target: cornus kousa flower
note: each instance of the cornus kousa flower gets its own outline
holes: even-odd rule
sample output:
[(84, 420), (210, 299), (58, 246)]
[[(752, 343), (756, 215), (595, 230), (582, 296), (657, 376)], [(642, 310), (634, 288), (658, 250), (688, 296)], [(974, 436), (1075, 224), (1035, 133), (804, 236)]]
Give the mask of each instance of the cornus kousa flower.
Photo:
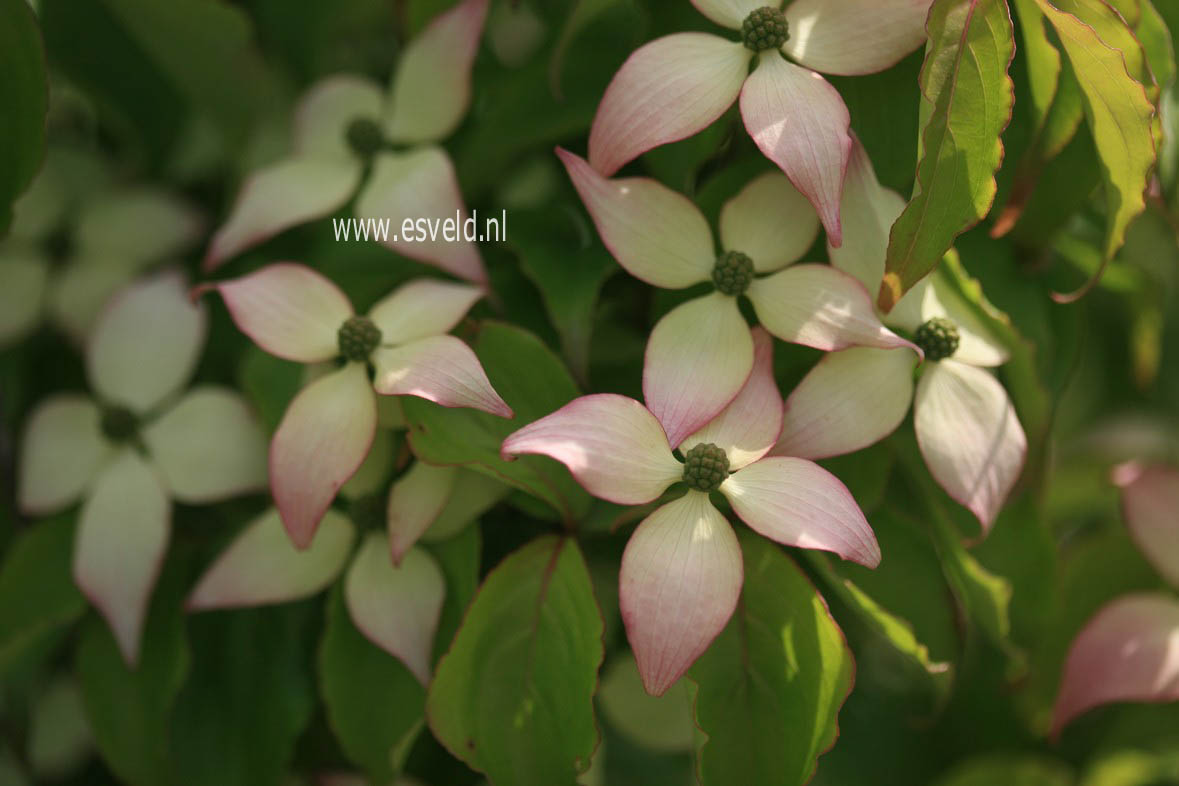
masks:
[(293, 263), (276, 263), (241, 278), (203, 286), (220, 292), (237, 326), (262, 349), (280, 358), (311, 364), (335, 361), (343, 365), (305, 386), (289, 406), (270, 444), (270, 485), (278, 511), (295, 545), (305, 549), (341, 485), (357, 471), (370, 449), (378, 423), (377, 395), (415, 395), (449, 407), (471, 407), (509, 418), (513, 413), (492, 387), (473, 351), (460, 340), (447, 334), (484, 293), (479, 287), (427, 279), (411, 280), (374, 305), (367, 316), (356, 315), (347, 297), (329, 280), (309, 267)]
[[(1135, 593), (1115, 599), (1100, 609), (1086, 624), (1072, 644), (1064, 666), (1062, 681), (1055, 707), (1053, 725), (1054, 736), (1075, 717), (1097, 706), (1120, 701), (1162, 702), (1179, 700), (1179, 597), (1162, 592)], [(1116, 468), (1113, 479), (1122, 489), (1123, 517), (1134, 541), (1162, 578), (1179, 591), (1179, 471), (1173, 467), (1132, 463)]]
[[(339, 491), (346, 504), (343, 510), (328, 509), (308, 549), (297, 550), (285, 533), (277, 511), (270, 510), (248, 525), (204, 573), (186, 602), (191, 611), (291, 602), (318, 593), (344, 572), (344, 601), (354, 625), (372, 642), (399, 659), (424, 684), (430, 680), (432, 647), (445, 594), (444, 574), (429, 551), (414, 544), (418, 538), (435, 543), (457, 535), (506, 494), (507, 486), (468, 470), (414, 463), (384, 495), (394, 463), (391, 434), (386, 430), (379, 434), (361, 468)], [(353, 551), (358, 529), (364, 533), (358, 550)]]
[(73, 562), (74, 581), (108, 621), (125, 661), (135, 665), (148, 602), (169, 541), (172, 499), (188, 504), (203, 504), (266, 488), (265, 436), (249, 409), (235, 392), (207, 385), (180, 395), (200, 356), (207, 329), (206, 311), (188, 300), (186, 283), (180, 274), (166, 273), (134, 285), (117, 295), (95, 326), (86, 351), (86, 370), (95, 398), (65, 393), (43, 402), (30, 417), (19, 459), (18, 503), (26, 515), (49, 515), (82, 499)]
[(433, 144), (453, 132), (470, 103), (470, 72), (487, 12), (487, 0), (466, 0), (435, 19), (406, 47), (388, 91), (364, 77), (349, 75), (330, 76), (309, 88), (294, 113), (293, 155), (254, 174), (247, 180), (225, 224), (215, 234), (204, 261), (208, 270), (289, 227), (328, 215), (344, 206), (359, 191), (355, 206), (356, 216), (392, 220), (389, 235), (380, 241), (405, 256), (427, 262), (465, 279), (481, 282), (486, 278), (481, 257), (472, 242), (447, 242), (440, 237), (415, 243), (394, 238), (404, 217), (451, 217), (464, 214), (465, 209), (451, 161), (443, 149)]
[[(913, 403), (915, 429), (922, 455), (934, 478), (952, 497), (973, 512), (987, 532), (1020, 473), (1026, 452), (1026, 437), (1003, 386), (985, 369), (1005, 363), (1008, 353), (949, 284), (936, 273), (915, 286), (884, 318), (885, 323), (909, 333), (925, 354), (919, 380), (914, 386), (914, 369), (921, 359), (909, 349), (854, 348), (825, 356), (787, 399), (786, 422), (775, 453), (820, 458), (852, 452), (878, 441), (896, 429)], [(845, 242), (841, 248), (829, 248), (832, 262), (875, 291), (883, 277), (890, 226), (904, 209), (904, 199), (879, 184), (865, 151), (857, 141), (848, 173), (843, 203)]]
[[(10, 233), (0, 246), (0, 346), (15, 342), (34, 330), (45, 318), (79, 344), (84, 341), (106, 301), (121, 287), (149, 266), (172, 257), (194, 244), (204, 224), (196, 210), (167, 191), (144, 185), (113, 185), (100, 160), (68, 149), (54, 149), (49, 152), (42, 170), (27, 193), (16, 203)], [(68, 223), (65, 216), (77, 216)]]
[(609, 251), (629, 273), (654, 285), (673, 290), (711, 281), (715, 291), (677, 306), (655, 325), (647, 346), (642, 388), (648, 408), (659, 418), (673, 447), (714, 417), (741, 389), (753, 366), (754, 349), (750, 331), (736, 300), (748, 297), (762, 325), (776, 337), (825, 351), (861, 345), (887, 348), (913, 345), (882, 326), (867, 289), (856, 279), (827, 265), (808, 264), (791, 266), (812, 244), (819, 230), (816, 214), (783, 175), (773, 172), (755, 179), (723, 207), (720, 217), (721, 251), (718, 255), (710, 227), (700, 211), (684, 196), (648, 178), (606, 180), (577, 155), (557, 150)]
[(742, 556), (733, 528), (709, 499), (712, 492), (722, 493), (738, 517), (761, 535), (787, 545), (827, 550), (873, 568), (881, 557), (874, 534), (847, 488), (835, 477), (809, 460), (789, 457), (765, 457), (781, 429), (783, 407), (772, 374), (772, 341), (760, 328), (754, 332), (755, 360), (753, 372), (737, 397), (721, 414), (682, 442), (682, 459), (675, 456), (659, 418), (634, 400), (613, 394), (587, 395), (510, 435), (502, 445), (502, 455), (543, 454), (562, 462), (591, 494), (621, 505), (641, 505), (653, 501), (672, 485), (683, 484), (687, 493), (657, 509), (639, 524), (622, 555), (619, 606), (646, 690), (658, 696), (667, 690), (687, 669), (725, 626), (736, 606), (743, 580)]
[[(589, 135), (589, 161), (597, 171), (608, 177), (639, 154), (657, 146), (693, 135), (720, 117), (738, 97), (745, 127), (763, 153), (779, 167), (815, 207), (834, 246), (841, 243), (840, 194), (850, 148), (849, 113), (838, 92), (816, 72), (855, 76), (885, 69), (921, 44), (925, 37), (924, 24), (931, 0), (793, 0), (782, 10), (779, 5), (761, 5), (761, 0), (693, 0), (693, 4), (710, 20), (740, 34), (738, 41), (698, 32), (673, 34), (650, 42), (633, 53), (612, 80), (600, 104)], [(750, 63), (756, 55), (757, 67), (750, 73)]]

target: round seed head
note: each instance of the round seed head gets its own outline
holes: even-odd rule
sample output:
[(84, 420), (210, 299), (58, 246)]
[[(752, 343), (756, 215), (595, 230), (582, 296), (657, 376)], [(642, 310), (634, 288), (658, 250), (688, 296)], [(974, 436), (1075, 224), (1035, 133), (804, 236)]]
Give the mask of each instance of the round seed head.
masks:
[(366, 361), (373, 350), (381, 343), (381, 332), (369, 318), (362, 316), (352, 316), (340, 328), (338, 332), (338, 344), (341, 355), (349, 361)]
[(738, 296), (744, 293), (748, 288), (753, 279), (754, 269), (752, 259), (740, 251), (729, 251), (719, 256), (712, 271), (712, 279), (717, 289), (725, 295)]
[(755, 52), (778, 49), (789, 39), (788, 24), (782, 11), (776, 7), (764, 6), (753, 11), (744, 20), (742, 26), (743, 43), (749, 49)]
[(729, 462), (727, 455), (722, 449), (711, 443), (703, 443), (691, 448), (685, 455), (684, 469), (682, 479), (692, 489), (704, 492), (716, 491), (728, 476)]
[(927, 360), (937, 361), (951, 357), (957, 350), (960, 340), (959, 332), (955, 324), (950, 320), (940, 317), (934, 317), (920, 325), (914, 335), (914, 341), (923, 351)]

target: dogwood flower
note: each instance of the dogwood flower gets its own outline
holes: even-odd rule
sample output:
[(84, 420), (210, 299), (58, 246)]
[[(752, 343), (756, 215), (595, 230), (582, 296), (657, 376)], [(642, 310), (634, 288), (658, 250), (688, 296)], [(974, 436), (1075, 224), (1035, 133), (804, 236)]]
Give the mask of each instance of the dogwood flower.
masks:
[[(289, 405), (270, 443), (270, 486), (278, 511), (295, 545), (305, 549), (341, 485), (355, 473), (368, 453), (378, 427), (377, 395), (414, 395), (448, 407), (471, 407), (508, 418), (513, 412), (494, 390), (474, 352), (460, 340), (447, 334), (485, 292), (480, 287), (421, 278), (404, 284), (373, 306), (367, 316), (356, 316), (348, 299), (331, 281), (310, 268), (297, 263), (276, 263), (240, 278), (201, 286), (201, 290), (217, 289), (239, 329), (265, 351), (280, 358), (310, 364), (339, 360), (343, 365), (305, 386)], [(375, 372), (370, 382), (369, 367)]]
[[(434, 543), (455, 536), (499, 500), (508, 487), (469, 470), (413, 464), (383, 496), (392, 463), (391, 439), (378, 439), (362, 467), (339, 491), (348, 504), (347, 513), (328, 509), (308, 548), (299, 551), (286, 535), (278, 511), (271, 509), (245, 527), (204, 573), (190, 594), (186, 606), (191, 611), (285, 603), (318, 594), (344, 572), (344, 601), (351, 619), (365, 637), (401, 661), (424, 685), (430, 681), (432, 650), (446, 589), (443, 573), (428, 549), (413, 545), (419, 536)], [(367, 530), (358, 549), (353, 551), (358, 529)]]
[(433, 20), (405, 49), (386, 95), (380, 86), (361, 76), (337, 75), (319, 81), (304, 94), (295, 112), (291, 156), (255, 173), (246, 181), (225, 224), (213, 236), (204, 263), (210, 271), (230, 258), (288, 228), (328, 215), (342, 207), (359, 191), (354, 210), (358, 218), (393, 218), (391, 232), (381, 242), (404, 256), (427, 262), (462, 278), (478, 282), (487, 280), (477, 248), (470, 242), (446, 242), (441, 236), (416, 243), (397, 238), (404, 217), (452, 217), (466, 213), (452, 163), (445, 151), (434, 143), (452, 133), (470, 104), (470, 73), (486, 16), (488, 0), (465, 0)]
[[(84, 343), (96, 318), (114, 293), (146, 267), (176, 255), (195, 242), (204, 225), (198, 212), (170, 192), (144, 185), (113, 185), (100, 159), (65, 148), (51, 150), (39, 176), (16, 204), (9, 234), (0, 245), (0, 328), (0, 346), (12, 344), (29, 334), (46, 318), (77, 343)], [(57, 240), (66, 240), (64, 249), (54, 249)]]
[(55, 395), (38, 406), (29, 419), (19, 458), (18, 505), (26, 515), (50, 515), (82, 499), (73, 560), (74, 581), (106, 619), (127, 663), (135, 665), (148, 602), (169, 541), (172, 499), (188, 504), (204, 504), (265, 488), (265, 437), (257, 421), (238, 393), (214, 386), (200, 386), (180, 396), (200, 357), (207, 330), (207, 312), (187, 299), (187, 284), (181, 275), (170, 271), (142, 281), (120, 292), (97, 322), (86, 350), (86, 372), (95, 398), (74, 394)]
[[(678, 33), (657, 39), (636, 50), (615, 75), (602, 98), (589, 135), (589, 162), (606, 177), (648, 149), (696, 134), (717, 119), (738, 99), (745, 127), (763, 153), (778, 166), (815, 207), (833, 245), (841, 244), (840, 196), (851, 143), (849, 133), (850, 115), (838, 91), (818, 74), (861, 75), (886, 69), (921, 44), (925, 36), (924, 24), (932, 0), (794, 0), (782, 11), (779, 4), (761, 6), (762, 0), (692, 0), (697, 9), (715, 23), (741, 33), (740, 42), (700, 32)], [(751, 73), (749, 65), (756, 54), (759, 63)]]
[[(1053, 734), (1057, 734), (1074, 718), (1095, 707), (1116, 701), (1163, 702), (1179, 700), (1179, 597), (1162, 592), (1143, 592), (1123, 596), (1106, 604), (1088, 622), (1073, 641), (1064, 666), (1061, 685), (1054, 709)], [(1161, 577), (1179, 591), (1179, 469), (1160, 465), (1146, 466), (1133, 462), (1116, 468), (1113, 481), (1122, 488), (1123, 517), (1132, 538)]]
[(837, 478), (809, 460), (790, 457), (766, 457), (782, 425), (782, 403), (772, 373), (772, 340), (763, 329), (754, 330), (755, 366), (739, 395), (721, 414), (682, 442), (682, 460), (674, 455), (661, 419), (636, 401), (614, 394), (586, 395), (510, 435), (500, 448), (504, 457), (541, 453), (562, 462), (590, 494), (621, 505), (643, 505), (660, 497), (671, 485), (683, 482), (688, 492), (659, 508), (640, 523), (627, 544), (621, 563), (620, 604), (625, 627), (647, 691), (662, 694), (683, 674), (725, 626), (734, 611), (743, 581), (742, 555), (732, 526), (710, 501), (710, 492), (723, 493), (737, 516), (759, 534), (785, 545), (826, 550), (873, 568), (881, 559), (876, 538), (851, 494)]
[(638, 278), (659, 287), (679, 289), (710, 281), (716, 291), (677, 306), (654, 326), (647, 347), (642, 386), (647, 406), (660, 420), (673, 447), (717, 415), (734, 398), (750, 374), (754, 355), (751, 333), (737, 303), (741, 295), (749, 298), (762, 326), (777, 338), (826, 351), (854, 346), (896, 347), (913, 345), (885, 328), (878, 318), (868, 290), (856, 279), (827, 265), (806, 264), (790, 266), (810, 248), (819, 230), (816, 214), (785, 177), (775, 171), (756, 178), (723, 206), (719, 224), (722, 251), (718, 257), (712, 232), (704, 216), (686, 197), (648, 178), (606, 179), (575, 154), (557, 149), (608, 250), (625, 269)]
[[(914, 386), (914, 369), (921, 359), (909, 349), (854, 348), (826, 355), (788, 397), (785, 427), (774, 453), (821, 458), (853, 452), (886, 437), (902, 422), (912, 402), (916, 434), (922, 455), (933, 477), (954, 499), (970, 509), (987, 533), (1020, 473), (1026, 453), (1026, 437), (1004, 388), (987, 369), (1005, 363), (1008, 353), (962, 299), (936, 272), (918, 284), (883, 319), (887, 325), (909, 332), (925, 353), (919, 382)], [(879, 184), (866, 153), (857, 141), (849, 167), (843, 202), (845, 241), (841, 248), (828, 247), (832, 263), (875, 291), (883, 276), (890, 227), (905, 207), (903, 198)]]

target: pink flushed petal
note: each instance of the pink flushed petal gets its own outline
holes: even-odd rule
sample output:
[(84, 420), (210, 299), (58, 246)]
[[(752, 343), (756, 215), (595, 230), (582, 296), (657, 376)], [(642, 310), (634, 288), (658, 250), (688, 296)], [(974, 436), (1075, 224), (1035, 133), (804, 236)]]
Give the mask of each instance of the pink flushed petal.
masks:
[(433, 466), (418, 460), (411, 468), (394, 483), (387, 506), (387, 528), (391, 558), (395, 564), (400, 564), (405, 555), (415, 544), (420, 537), (438, 518), (449, 502), (455, 486), (457, 468)]
[(271, 508), (248, 524), (206, 570), (185, 602), (188, 611), (250, 607), (289, 602), (313, 595), (328, 586), (342, 570), (350, 554), (355, 537), (355, 527), (345, 516), (330, 510), (325, 514), (310, 546), (304, 550), (294, 548), (275, 509)]
[(381, 533), (369, 534), (355, 557), (346, 577), (344, 591), (346, 604), (353, 622), (365, 637), (403, 662), (421, 683), (428, 684), (431, 676), (431, 652), (446, 590), (444, 575), (430, 554), (423, 549), (410, 549), (400, 565), (395, 567), (389, 558), (389, 547)]
[(614, 76), (600, 103), (591, 128), (589, 142), (589, 163), (601, 174), (608, 177), (637, 156), (657, 146), (691, 136), (711, 124), (733, 104), (746, 77), (752, 53), (740, 43), (703, 33), (678, 33), (651, 41), (634, 52)]
[(514, 417), (514, 413), (493, 388), (477, 356), (466, 344), (452, 335), (429, 336), (395, 348), (380, 347), (372, 353), (371, 359), (375, 369), (374, 387), (381, 395), (411, 395), (426, 399), (446, 407), (468, 407), (506, 418)]
[(719, 25), (735, 30), (740, 30), (744, 20), (751, 12), (765, 5), (765, 0), (692, 0), (692, 4), (705, 16)]
[(781, 431), (783, 419), (783, 402), (773, 375), (773, 348), (771, 336), (760, 328), (752, 330), (754, 346), (753, 370), (738, 395), (720, 414), (701, 429), (684, 440), (681, 447), (686, 450), (696, 445), (711, 443), (723, 449), (728, 457), (731, 472), (744, 467), (764, 456), (774, 444)]
[(775, 455), (817, 459), (851, 453), (876, 443), (893, 432), (903, 420), (912, 402), (914, 393), (913, 372), (918, 357), (906, 349), (883, 349), (856, 347), (826, 354), (792, 392), (786, 401), (784, 426), (780, 439), (771, 452)]
[(925, 23), (932, 0), (796, 0), (785, 9), (790, 36), (782, 48), (790, 57), (806, 67), (829, 74), (850, 75), (866, 74), (886, 69), (920, 46), (926, 39)]
[(760, 273), (773, 272), (799, 260), (812, 245), (818, 233), (820, 223), (817, 215), (806, 199), (780, 171), (770, 171), (754, 179), (722, 207), (719, 221), (721, 241), (725, 251), (739, 251), (751, 257), (755, 270)]
[(730, 502), (735, 513), (756, 532), (785, 545), (833, 552), (843, 558), (873, 568), (880, 564), (881, 552), (872, 529), (846, 486), (835, 476), (808, 460), (789, 457), (768, 457), (760, 460), (731, 475), (722, 483), (720, 490)]
[(764, 52), (756, 69), (745, 82), (740, 98), (741, 113), (747, 130), (763, 153), (778, 166), (815, 207), (826, 230), (829, 242), (836, 247), (841, 246), (840, 200), (852, 143), (849, 133), (850, 115), (838, 92), (817, 73), (787, 62), (776, 52)]
[(725, 627), (737, 604), (743, 580), (742, 554), (732, 527), (712, 505), (706, 494), (690, 490), (686, 495), (663, 506), (645, 519), (632, 534), (622, 558), (620, 574), (620, 610), (646, 692), (659, 697), (676, 682)]
[(408, 43), (396, 68), (385, 117), (385, 129), (392, 140), (403, 143), (418, 143), (442, 140), (457, 127), (470, 104), (472, 63), (477, 52), (488, 8), (488, 0), (465, 0), (432, 20), (426, 28)]
[(750, 330), (733, 297), (715, 292), (679, 305), (661, 319), (652, 330), (646, 350), (643, 374), (643, 389), (648, 408), (659, 419), (672, 446), (677, 447), (686, 437), (712, 420), (737, 396), (753, 369), (754, 348)]
[(772, 334), (780, 339), (827, 351), (834, 351), (854, 346), (871, 346), (881, 348), (907, 347), (919, 352), (913, 344), (890, 331), (880, 321), (867, 289), (856, 279), (830, 266), (814, 264), (800, 264), (753, 281), (746, 293), (753, 305), (761, 324)]
[(370, 449), (376, 430), (376, 399), (372, 391), (364, 364), (351, 362), (341, 368), (312, 382), (297, 395), (288, 408), (271, 442), (269, 457), (270, 482), (274, 500), (291, 539), (297, 548), (304, 549), (310, 545), (318, 524), (342, 485), (356, 472)]
[(198, 292), (214, 289), (222, 295), (231, 316), (239, 329), (265, 351), (280, 358), (306, 363), (330, 360), (339, 354), (338, 330), (354, 313), (346, 295), (329, 279), (305, 265), (284, 262), (270, 265), (243, 277), (200, 286)]
[(1179, 600), (1166, 594), (1142, 594), (1125, 595), (1104, 606), (1085, 626), (1073, 641), (1064, 666), (1061, 685), (1055, 705), (1052, 732), (1054, 737), (1073, 719), (1092, 708), (1114, 702), (1163, 702), (1179, 700)]
[(193, 389), (142, 429), (139, 435), (174, 500), (189, 504), (208, 504), (246, 493), (263, 491), (267, 484), (266, 437), (262, 426), (244, 398), (235, 391), (217, 386), (202, 385)]
[(17, 502), (22, 512), (33, 517), (55, 513), (73, 503), (91, 483), (114, 449), (102, 435), (100, 410), (92, 401), (80, 395), (64, 394), (54, 396), (39, 404), (27, 420), (20, 450), (18, 468)]
[(141, 638), (153, 590), (162, 564), (170, 534), (171, 506), (162, 482), (149, 465), (132, 450), (125, 450), (101, 472), (80, 513), (73, 560), (73, 573), (76, 584), (108, 622), (124, 660), (133, 668), (138, 662)]
[(578, 156), (558, 147), (557, 152), (594, 223), (604, 244), (621, 266), (637, 278), (656, 286), (672, 289), (684, 288), (709, 279), (716, 257), (712, 233), (705, 218), (689, 199), (652, 179), (644, 178), (606, 179)]
[(508, 436), (501, 447), (501, 454), (506, 460), (522, 454), (546, 455), (564, 464), (578, 481), (593, 495), (621, 505), (644, 504), (657, 498), (672, 484), (682, 477), (683, 467), (673, 456), (662, 427), (653, 415), (636, 400), (613, 394), (594, 394), (576, 399), (555, 412), (530, 424)]
[(1179, 469), (1157, 465), (1139, 469), (1122, 483), (1122, 506), (1124, 520), (1137, 545), (1161, 576), (1179, 590)]
[(486, 294), (486, 290), (476, 286), (432, 279), (415, 279), (404, 284), (376, 303), (369, 311), (369, 316), (382, 332), (382, 343), (397, 345), (429, 336), (447, 333), (460, 322), (474, 303)]
[(887, 250), (892, 225), (905, 209), (906, 201), (901, 195), (879, 183), (871, 161), (861, 143), (853, 135), (853, 145), (845, 179), (841, 204), (842, 244), (838, 249), (828, 244), (829, 259), (832, 265), (855, 277), (871, 292), (877, 292), (884, 274)]
[(253, 174), (246, 180), (226, 221), (215, 233), (206, 254), (203, 265), (206, 271), (211, 271), (241, 252), (264, 241), (288, 228), (328, 215), (344, 205), (355, 191), (362, 171), (359, 161), (340, 158), (315, 158), (288, 159), (272, 165)]
[(180, 272), (169, 270), (131, 284), (112, 298), (92, 329), (86, 349), (86, 370), (92, 388), (104, 404), (124, 406), (139, 414), (148, 412), (182, 389), (194, 373), (204, 347), (208, 329), (208, 314), (204, 304), (193, 304), (188, 297), (186, 279)]
[(950, 360), (929, 363), (918, 384), (914, 408), (914, 424), (919, 447), (931, 474), (950, 496), (970, 510), (979, 520), (985, 536), (1021, 472), (1026, 454), (1026, 437), (1005, 390), (999, 382), (987, 371)]
[(353, 120), (368, 119), (379, 123), (384, 101), (382, 88), (368, 78), (351, 74), (336, 74), (317, 81), (300, 97), (293, 119), (293, 149), (296, 157), (310, 157), (351, 159), (356, 155), (347, 139), (348, 128)]
[[(389, 220), (387, 239), (381, 239), (382, 244), (404, 256), (424, 262), (466, 280), (482, 284), (487, 278), (482, 259), (475, 245), (462, 233), (469, 218), (450, 157), (440, 147), (418, 147), (404, 153), (385, 153), (377, 156), (367, 182), (358, 195), (355, 205), (356, 216), (362, 219)], [(487, 230), (487, 226), (478, 226), (473, 229), (479, 233)]]

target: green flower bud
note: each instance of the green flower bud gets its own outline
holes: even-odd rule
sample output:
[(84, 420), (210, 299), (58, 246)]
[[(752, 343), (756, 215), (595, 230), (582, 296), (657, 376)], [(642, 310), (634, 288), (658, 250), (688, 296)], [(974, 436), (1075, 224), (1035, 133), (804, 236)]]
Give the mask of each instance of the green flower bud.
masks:
[(744, 45), (749, 49), (755, 52), (778, 49), (789, 39), (788, 24), (782, 11), (777, 7), (764, 6), (753, 11), (745, 19), (742, 24), (742, 34)]
[(385, 143), (383, 131), (379, 124), (373, 119), (366, 117), (359, 117), (352, 120), (347, 127), (345, 135), (349, 145), (359, 157), (367, 159), (384, 147)]
[(695, 446), (685, 454), (685, 463), (682, 479), (690, 488), (707, 493), (716, 490), (728, 476), (729, 462), (727, 455), (722, 449), (711, 443), (704, 443)]
[(341, 355), (348, 360), (361, 362), (366, 361), (371, 353), (380, 343), (382, 335), (380, 330), (369, 318), (362, 316), (353, 316), (342, 325), (338, 332), (338, 344)]
[(752, 282), (754, 270), (753, 263), (750, 257), (738, 251), (729, 251), (720, 256), (714, 266), (712, 273), (712, 279), (717, 289), (725, 295), (738, 296), (744, 293)]
[(132, 411), (124, 407), (114, 406), (104, 409), (101, 414), (100, 427), (105, 437), (113, 443), (125, 443), (130, 441), (136, 436), (138, 427), (138, 419)]
[(920, 325), (914, 335), (914, 342), (924, 351), (926, 360), (937, 361), (951, 357), (959, 347), (960, 337), (958, 329), (952, 321), (941, 317), (934, 317)]

